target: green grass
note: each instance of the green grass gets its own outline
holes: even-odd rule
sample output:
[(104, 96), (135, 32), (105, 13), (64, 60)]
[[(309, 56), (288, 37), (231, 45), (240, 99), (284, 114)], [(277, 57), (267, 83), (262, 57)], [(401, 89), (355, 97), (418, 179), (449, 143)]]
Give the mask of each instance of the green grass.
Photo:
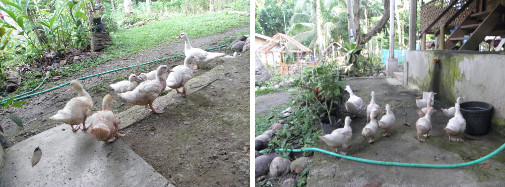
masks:
[[(144, 26), (121, 30), (111, 34), (113, 44), (105, 49), (104, 53), (100, 57), (83, 61), (58, 68), (51, 72), (53, 77), (55, 74), (67, 76), (84, 71), (88, 69), (94, 68), (112, 59), (121, 58), (132, 55), (142, 50), (151, 48), (166, 42), (173, 42), (177, 41), (176, 37), (182, 32), (187, 33), (190, 38), (198, 38), (224, 32), (231, 28), (248, 25), (249, 17), (244, 15), (234, 14), (230, 14), (224, 13), (210, 13), (186, 16), (180, 15), (175, 15), (168, 20), (156, 21), (148, 23)], [(20, 89), (9, 96), (11, 96), (32, 90), (43, 80), (42, 72), (33, 71), (24, 75), (23, 81)], [(228, 38), (217, 45), (221, 45), (234, 40), (239, 34), (248, 34), (248, 31), (242, 31), (229, 36)], [(183, 48), (179, 53), (183, 54)]]
[[(282, 119), (280, 112), (284, 110), (291, 105), (292, 101), (289, 101), (282, 104), (278, 105), (277, 105), (268, 110), (258, 114), (256, 114), (255, 119), (255, 136), (257, 136), (261, 134), (265, 131), (269, 129), (272, 124), (277, 123), (278, 120)], [(274, 118), (270, 119), (268, 119), (272, 116), (274, 116)]]
[[(220, 13), (206, 13), (208, 14), (203, 14), (187, 16), (177, 15), (168, 20), (159, 21), (147, 23), (146, 25), (125, 30), (121, 30), (111, 35), (114, 44), (106, 49), (107, 53), (106, 56), (116, 58), (126, 56), (139, 51), (143, 49), (147, 49), (165, 42), (178, 40), (176, 38), (181, 32), (185, 32), (190, 38), (197, 38), (227, 31), (230, 28), (241, 26), (245, 26), (249, 21), (249, 17), (244, 15)], [(181, 53), (183, 53), (183, 49), (181, 49)]]

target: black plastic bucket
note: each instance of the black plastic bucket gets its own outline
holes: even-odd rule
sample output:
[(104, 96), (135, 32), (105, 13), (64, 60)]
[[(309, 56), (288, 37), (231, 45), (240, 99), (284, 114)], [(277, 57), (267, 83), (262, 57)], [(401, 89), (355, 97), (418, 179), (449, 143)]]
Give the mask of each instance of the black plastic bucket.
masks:
[(465, 102), (460, 104), (460, 110), (463, 116), (466, 121), (466, 128), (465, 133), (472, 135), (481, 135), (486, 134), (489, 130), (491, 122), (491, 112), (494, 107), (490, 104), (483, 102), (473, 101)]

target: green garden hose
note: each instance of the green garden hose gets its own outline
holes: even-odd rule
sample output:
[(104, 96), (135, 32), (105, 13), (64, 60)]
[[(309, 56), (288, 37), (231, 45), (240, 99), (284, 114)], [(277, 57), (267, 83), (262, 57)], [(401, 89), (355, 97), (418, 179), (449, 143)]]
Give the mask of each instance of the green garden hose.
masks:
[[(101, 75), (106, 74), (113, 72), (131, 68), (145, 65), (160, 61), (184, 56), (184, 54), (179, 54), (181, 55), (177, 55), (163, 58), (144, 63), (130, 66), (116, 69), (91, 75), (84, 77), (76, 79), (78, 80), (82, 80)], [(12, 101), (15, 101), (41, 94), (58, 89), (65, 86), (69, 84), (70, 82), (65, 83), (46, 90), (31, 94), (31, 93), (35, 91), (43, 85), (46, 81), (47, 77), (43, 79), (42, 83), (38, 85), (35, 89), (29, 92), (28, 92), (14, 96), (16, 98)], [(229, 45), (227, 44), (223, 45), (221, 45), (216, 47), (205, 49), (207, 51), (225, 47)], [(2, 105), (9, 99), (5, 99), (0, 102), (0, 105)]]
[[(317, 148), (290, 149), (272, 149), (279, 152), (285, 151), (292, 152), (298, 152), (311, 151), (320, 152), (326, 154), (351, 160), (365, 163), (381, 165), (397, 166), (408, 167), (412, 167), (435, 168), (454, 168), (468, 166), (476, 164), (484, 161), (494, 156), (505, 149), (505, 144), (500, 146), (500, 147), (489, 154), (476, 160), (468, 162), (457, 164), (438, 165), (434, 164), (425, 164), (409, 163), (391, 162), (372, 160), (355, 157), (344, 155), (339, 154), (321, 149)], [(260, 151), (260, 153), (264, 153), (267, 151)]]

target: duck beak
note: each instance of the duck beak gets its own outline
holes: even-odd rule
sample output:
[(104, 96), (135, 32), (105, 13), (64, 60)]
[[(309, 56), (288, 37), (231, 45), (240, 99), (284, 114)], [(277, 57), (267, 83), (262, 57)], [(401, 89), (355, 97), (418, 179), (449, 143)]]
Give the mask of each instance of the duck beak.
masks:
[(142, 80), (142, 78), (140, 76), (136, 76), (137, 81), (138, 80)]
[(169, 68), (168, 68), (167, 72), (173, 72), (173, 70)]
[(179, 35), (175, 38), (182, 38), (182, 35)]

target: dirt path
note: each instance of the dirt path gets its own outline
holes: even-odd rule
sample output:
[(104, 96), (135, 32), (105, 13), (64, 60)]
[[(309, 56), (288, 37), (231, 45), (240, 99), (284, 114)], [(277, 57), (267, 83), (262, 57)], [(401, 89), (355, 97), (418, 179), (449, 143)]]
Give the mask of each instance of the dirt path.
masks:
[[(151, 116), (123, 130), (127, 135), (123, 138), (131, 148), (151, 165), (161, 174), (177, 186), (249, 186), (249, 180), (249, 84), (249, 54), (245, 54), (216, 67), (203, 76), (213, 73), (208, 79), (214, 81), (184, 98), (178, 95), (174, 97), (176, 104), (167, 107), (164, 114)], [(202, 86), (197, 82), (191, 84), (195, 87)]]
[[(13, 113), (19, 116), (25, 125), (25, 130), (19, 128), (8, 118), (4, 114), (0, 119), (0, 123), (4, 129), (8, 141), (11, 145), (55, 126), (60, 123), (47, 119), (64, 106), (67, 101), (76, 95), (73, 91), (68, 91), (66, 87), (23, 100), (29, 102), (20, 109), (15, 108), (5, 112), (8, 113)], [(142, 63), (158, 59), (183, 53), (184, 41), (178, 41), (176, 42), (168, 42), (152, 48), (144, 50), (121, 59), (114, 59), (97, 67), (75, 75), (44, 85), (40, 90), (44, 90), (69, 81), (70, 80), (118, 68)], [(133, 73), (148, 72), (162, 64), (167, 64), (170, 68), (183, 63), (183, 59), (178, 58), (155, 63), (148, 65), (107, 74), (91, 78), (81, 81), (94, 100), (94, 110), (101, 108), (101, 101), (104, 95), (111, 93), (115, 95), (108, 85), (117, 81), (126, 79), (129, 74)], [(193, 46), (203, 48), (208, 48), (217, 46), (217, 42), (221, 41), (239, 31), (249, 30), (248, 26), (234, 28), (224, 33), (194, 39), (190, 39)], [(114, 112), (118, 113), (131, 107), (131, 105), (120, 99), (115, 99), (119, 102), (113, 108)], [(194, 76), (201, 75), (216, 66), (220, 62), (214, 62), (202, 67), (200, 71), (195, 72)], [(223, 48), (218, 50), (229, 54), (231, 50)]]
[(270, 94), (258, 96), (255, 99), (255, 113), (258, 114), (263, 112), (269, 109), (274, 106), (284, 103), (291, 99), (295, 97), (295, 95), (294, 94), (287, 91), (280, 91), (282, 92), (278, 92)]

